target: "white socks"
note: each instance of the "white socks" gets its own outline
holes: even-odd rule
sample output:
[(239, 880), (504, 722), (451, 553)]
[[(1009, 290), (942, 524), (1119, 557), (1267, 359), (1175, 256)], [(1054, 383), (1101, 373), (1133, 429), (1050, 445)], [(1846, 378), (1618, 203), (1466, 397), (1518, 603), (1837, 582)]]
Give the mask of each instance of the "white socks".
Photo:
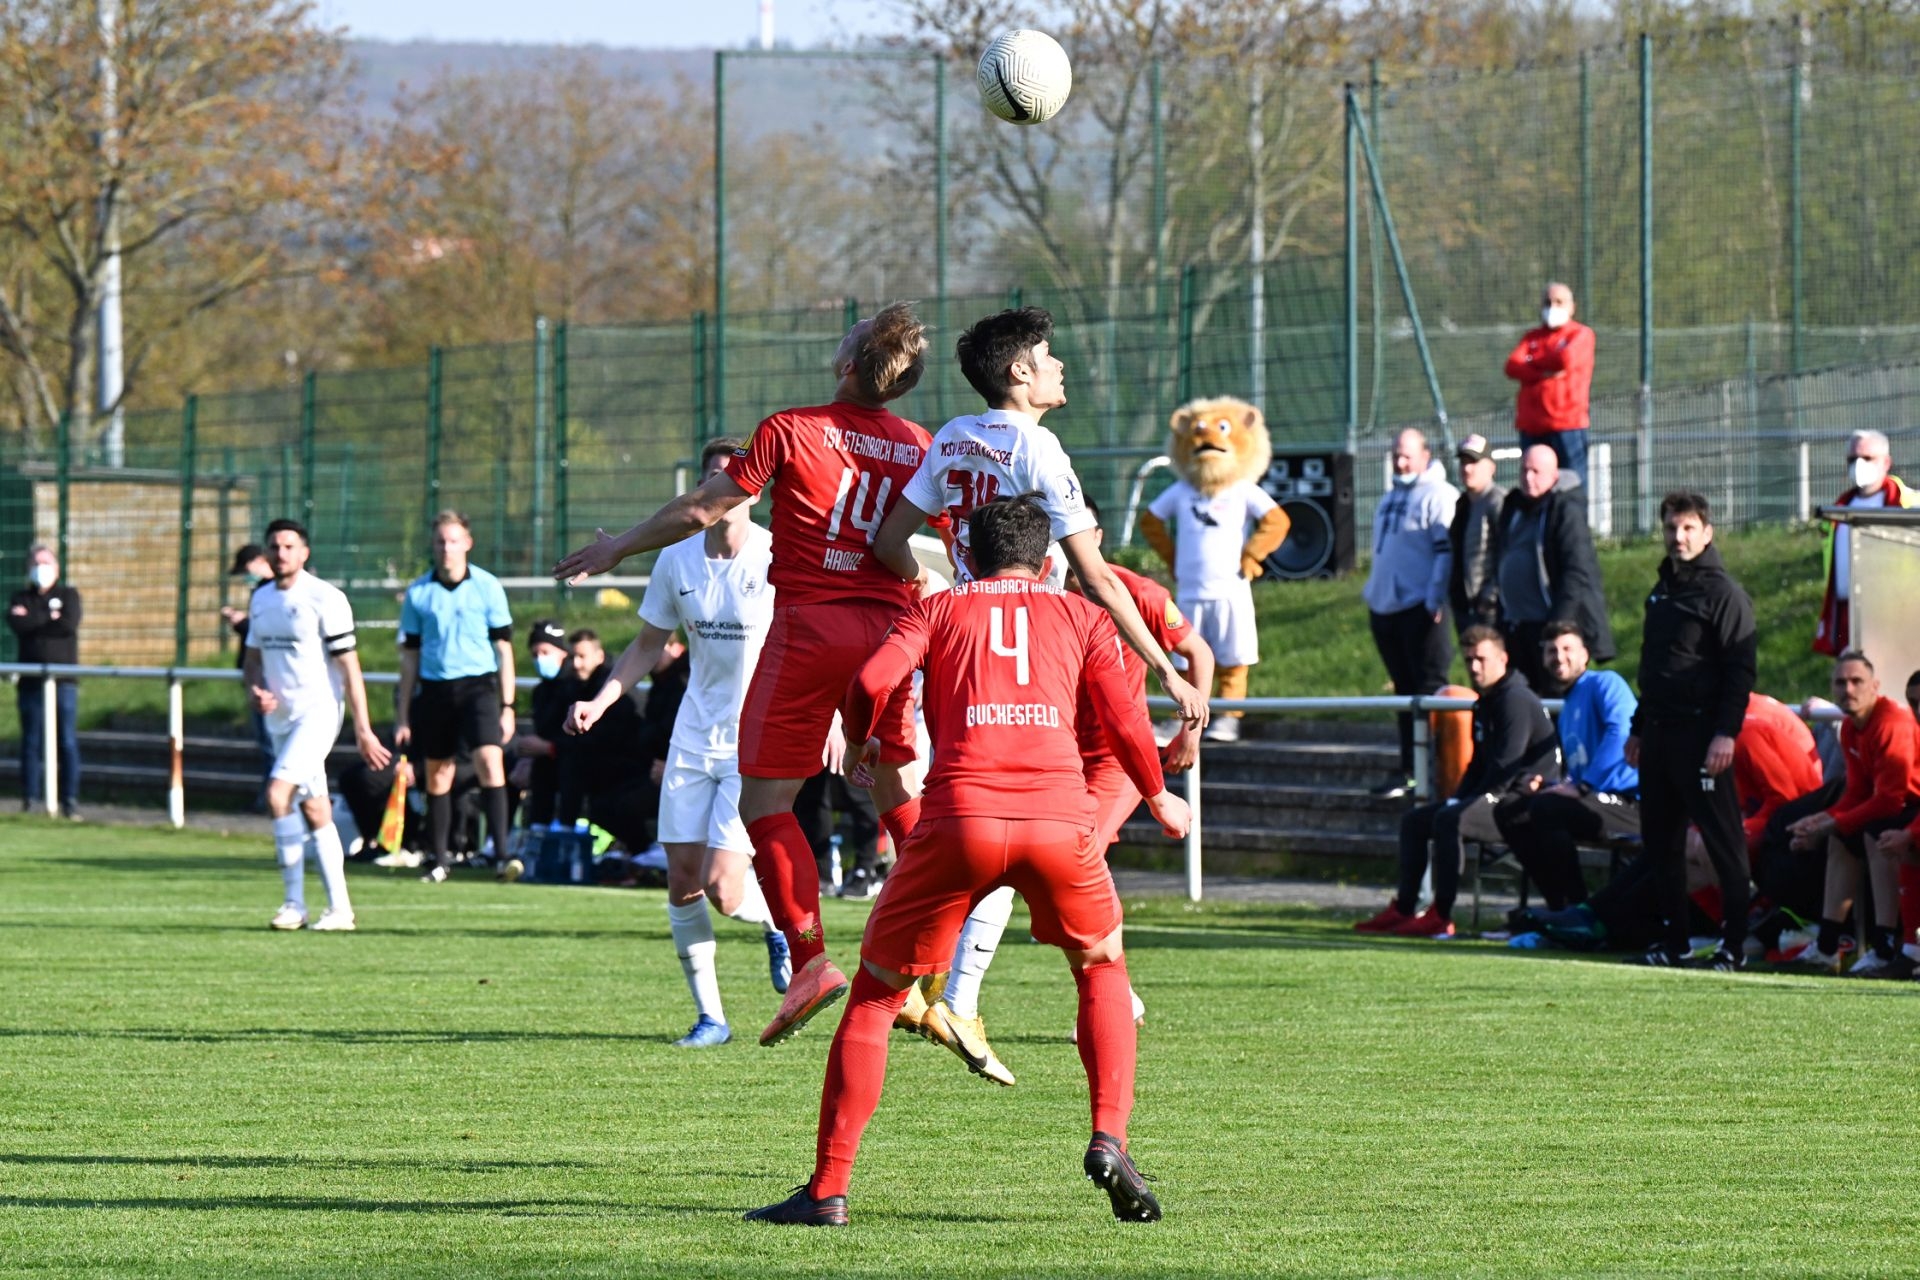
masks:
[(757, 879), (750, 866), (743, 878), (743, 891), (738, 905), (734, 911), (728, 913), (732, 919), (757, 926), (765, 933), (776, 932), (769, 908)]
[(337, 825), (331, 822), (312, 833), (317, 862), (331, 911), (350, 917), (352, 913), (344, 866), (345, 854)]
[(956, 945), (944, 994), (945, 1001), (954, 1013), (961, 1018), (977, 1017), (980, 988), (1012, 913), (1014, 890), (1004, 885), (983, 898), (968, 916)]
[(273, 819), (272, 828), (276, 851), (285, 887), (285, 901), (304, 909), (304, 861), (307, 830), (303, 817), (297, 812)]
[(726, 1020), (721, 1003), (715, 960), (717, 947), (706, 900), (702, 897), (685, 904), (668, 904), (670, 928), (683, 971), (698, 1014), (724, 1024)]

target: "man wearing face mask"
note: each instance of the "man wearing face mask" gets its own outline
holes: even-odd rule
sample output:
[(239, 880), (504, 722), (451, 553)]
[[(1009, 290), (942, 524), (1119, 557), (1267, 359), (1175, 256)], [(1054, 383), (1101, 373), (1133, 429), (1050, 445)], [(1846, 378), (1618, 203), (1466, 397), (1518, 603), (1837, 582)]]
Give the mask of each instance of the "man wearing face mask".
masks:
[(513, 788), (526, 793), (524, 813), (527, 829), (536, 831), (552, 823), (558, 786), (557, 755), (567, 713), (574, 698), (574, 686), (568, 667), (567, 633), (552, 619), (541, 619), (532, 624), (529, 638), (530, 654), (539, 682), (531, 692), (531, 731), (518, 733), (509, 746), (515, 762), (508, 781)]
[(1584, 484), (1587, 479), (1587, 432), (1589, 425), (1589, 397), (1595, 357), (1595, 331), (1574, 319), (1575, 305), (1569, 286), (1555, 281), (1547, 286), (1542, 299), (1541, 325), (1526, 332), (1505, 363), (1506, 377), (1519, 383), (1515, 425), (1523, 448), (1543, 443), (1553, 447), (1562, 468), (1578, 474)]
[[(1891, 473), (1889, 438), (1877, 430), (1857, 430), (1849, 437), (1847, 454), (1847, 486), (1832, 505), (1859, 508), (1908, 508), (1920, 506), (1920, 498)], [(1851, 647), (1849, 602), (1852, 588), (1850, 565), (1850, 539), (1837, 524), (1829, 522), (1825, 557), (1826, 589), (1812, 645), (1815, 652), (1836, 656)]]
[[(38, 543), (29, 551), (27, 586), (11, 597), (7, 620), (18, 641), (18, 662), (77, 665), (78, 661), (77, 630), (83, 610), (79, 591), (60, 581), (60, 563), (51, 548)], [(24, 676), (17, 684), (17, 704), (21, 727), (23, 809), (31, 809), (43, 797), (44, 731), (43, 680)], [(80, 765), (77, 732), (77, 684), (68, 677), (57, 681), (58, 787), (61, 816), (78, 820), (75, 804)]]

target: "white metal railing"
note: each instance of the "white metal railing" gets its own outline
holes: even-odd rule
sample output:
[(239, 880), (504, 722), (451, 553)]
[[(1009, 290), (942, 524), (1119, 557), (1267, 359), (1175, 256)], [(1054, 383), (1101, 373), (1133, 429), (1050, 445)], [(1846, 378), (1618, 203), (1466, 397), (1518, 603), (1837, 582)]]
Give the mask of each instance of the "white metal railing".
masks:
[[(239, 683), (243, 673), (232, 667), (112, 666), (0, 663), (0, 676), (14, 681), (22, 677), (43, 678), (44, 804), (48, 815), (58, 815), (58, 745), (57, 679), (151, 679), (167, 681), (170, 760), (168, 791), (168, 820), (177, 829), (185, 824), (183, 685), (189, 681)], [(1476, 699), (1464, 697), (1383, 695), (1342, 697), (1262, 697), (1212, 701), (1212, 713), (1237, 712), (1258, 716), (1352, 712), (1413, 713), (1415, 796), (1426, 800), (1431, 794), (1429, 751), (1431, 737), (1425, 713), (1471, 711)], [(1199, 757), (1184, 775), (1184, 794), (1193, 816), (1185, 842), (1185, 862), (1188, 898), (1202, 900), (1201, 766)], [(1788, 704), (1804, 719), (1832, 721), (1842, 715), (1831, 703)], [(396, 672), (368, 672), (363, 675), (368, 686), (393, 686), (399, 682)], [(1162, 714), (1174, 711), (1172, 700), (1157, 696), (1146, 699), (1150, 712)], [(515, 686), (525, 690), (539, 683), (533, 677), (518, 677)], [(1549, 711), (1558, 714), (1561, 700), (1543, 700)]]

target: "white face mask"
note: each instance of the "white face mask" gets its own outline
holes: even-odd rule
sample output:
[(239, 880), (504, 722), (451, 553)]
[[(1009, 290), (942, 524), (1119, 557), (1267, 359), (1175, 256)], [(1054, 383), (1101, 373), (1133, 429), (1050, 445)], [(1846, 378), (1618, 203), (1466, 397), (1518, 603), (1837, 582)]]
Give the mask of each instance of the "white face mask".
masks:
[(1393, 477), (1393, 482), (1396, 487), (1412, 487), (1420, 478), (1419, 473), (1396, 473)]
[(540, 678), (550, 680), (556, 678), (560, 672), (562, 664), (562, 658), (556, 654), (543, 654), (537, 656), (535, 660), (535, 666)]
[(1543, 324), (1550, 329), (1556, 329), (1565, 325), (1570, 319), (1569, 308), (1550, 305), (1542, 308), (1541, 315)]
[(1885, 476), (1885, 470), (1878, 461), (1862, 458), (1857, 458), (1850, 461), (1848, 469), (1849, 482), (1854, 488), (1862, 490), (1870, 489), (1878, 485)]
[(51, 588), (57, 580), (58, 576), (57, 566), (47, 563), (37, 563), (30, 568), (29, 575), (29, 581), (35, 586), (43, 590)]

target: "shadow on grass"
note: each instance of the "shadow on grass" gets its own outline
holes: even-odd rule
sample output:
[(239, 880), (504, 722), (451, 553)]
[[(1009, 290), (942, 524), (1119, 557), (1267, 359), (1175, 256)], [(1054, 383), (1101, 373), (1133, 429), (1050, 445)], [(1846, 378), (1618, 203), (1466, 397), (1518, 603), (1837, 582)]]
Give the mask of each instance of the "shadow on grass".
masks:
[(260, 1155), (181, 1154), (155, 1156), (0, 1152), (0, 1164), (90, 1167), (109, 1166), (167, 1166), (214, 1169), (347, 1169), (426, 1170), (482, 1173), (553, 1169), (586, 1169), (603, 1167), (597, 1162), (576, 1160), (472, 1160), (440, 1161), (396, 1159), (376, 1160)]
[(236, 868), (248, 865), (246, 860), (232, 855), (218, 856), (150, 853), (142, 851), (131, 851), (117, 857), (39, 852), (31, 855), (35, 861), (97, 871), (150, 873), (159, 872), (188, 873), (211, 872), (232, 873)]
[(147, 1042), (220, 1044), (301, 1041), (325, 1044), (392, 1044), (539, 1043), (549, 1042), (572, 1043), (669, 1044), (677, 1037), (663, 1033), (652, 1034), (566, 1031), (504, 1030), (339, 1029), (285, 1028), (238, 1028), (223, 1030), (193, 1031), (159, 1028), (103, 1028), (99, 1029), (0, 1027), (0, 1039), (19, 1038), (121, 1039)]
[(461, 1213), (553, 1217), (601, 1217), (609, 1207), (602, 1202), (580, 1199), (511, 1199), (471, 1201), (391, 1200), (332, 1197), (266, 1195), (221, 1197), (155, 1197), (109, 1198), (0, 1196), (0, 1208), (75, 1210), (180, 1210), (200, 1212), (240, 1210), (296, 1212), (337, 1212), (439, 1214)]

